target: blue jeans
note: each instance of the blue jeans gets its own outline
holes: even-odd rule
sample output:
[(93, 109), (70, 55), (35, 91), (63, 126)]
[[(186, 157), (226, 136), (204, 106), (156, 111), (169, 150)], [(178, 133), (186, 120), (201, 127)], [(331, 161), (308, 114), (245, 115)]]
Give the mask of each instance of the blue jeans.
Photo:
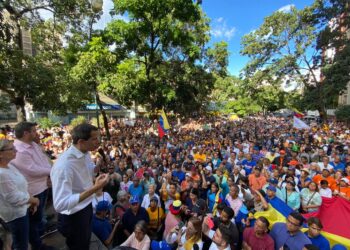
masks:
[(29, 220), (30, 224), (29, 229), (29, 241), (33, 250), (36, 250), (41, 248), (42, 242), (40, 237), (43, 230), (43, 221), (44, 211), (46, 203), (47, 194), (48, 190), (46, 190), (41, 193), (37, 195), (33, 196), (39, 199), (40, 203), (37, 209), (36, 213), (33, 214), (29, 213)]
[(8, 226), (11, 232), (13, 241), (12, 245), (12, 249), (17, 250), (26, 250), (28, 249), (29, 235), (29, 217), (28, 213), (24, 216), (16, 219), (7, 223)]

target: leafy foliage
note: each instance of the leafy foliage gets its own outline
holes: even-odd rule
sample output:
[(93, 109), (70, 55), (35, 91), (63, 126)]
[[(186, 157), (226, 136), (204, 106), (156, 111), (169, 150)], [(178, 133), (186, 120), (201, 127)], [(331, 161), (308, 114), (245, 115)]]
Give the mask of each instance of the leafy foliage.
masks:
[(40, 127), (41, 128), (45, 129), (49, 129), (53, 127), (59, 126), (60, 125), (59, 121), (56, 121), (47, 117), (43, 117), (38, 119), (37, 118), (36, 122)]
[(70, 123), (70, 127), (73, 128), (81, 124), (86, 123), (87, 123), (87, 121), (85, 117), (83, 116), (77, 116), (76, 118), (72, 119), (72, 121)]
[[(241, 54), (251, 57), (243, 72), (246, 78), (252, 78), (261, 71), (266, 75), (272, 77), (278, 82), (288, 79), (293, 82), (304, 88), (305, 98), (304, 102), (317, 108), (321, 114), (325, 116), (325, 106), (333, 101), (335, 97), (345, 89), (347, 83), (350, 79), (349, 54), (349, 39), (344, 31), (344, 27), (349, 27), (349, 19), (348, 15), (344, 15), (349, 7), (348, 2), (344, 0), (331, 0), (327, 1), (317, 1), (312, 5), (300, 10), (292, 8), (290, 12), (284, 12), (278, 11), (265, 18), (264, 22), (259, 29), (244, 36), (242, 40), (243, 48)], [(335, 55), (328, 58), (325, 52), (331, 50), (336, 51)], [(334, 24), (332, 28), (329, 25), (331, 20)]]
[(335, 113), (337, 120), (342, 121), (350, 122), (350, 105), (343, 105), (345, 106), (340, 106), (336, 111)]
[(107, 42), (115, 47), (113, 52), (120, 60), (116, 67), (116, 73), (112, 70), (99, 89), (106, 93), (112, 93), (121, 104), (129, 106), (134, 102), (145, 105), (152, 110), (163, 108), (183, 114), (189, 114), (194, 111), (202, 108), (214, 84), (214, 74), (225, 74), (227, 65), (227, 44), (223, 43), (216, 44), (213, 48), (207, 48), (209, 25), (209, 21), (197, 4), (187, 0), (170, 1), (166, 0), (153, 1), (117, 0), (115, 4), (115, 13), (123, 15), (127, 11), (130, 21), (116, 20), (110, 23), (107, 28), (104, 36)]

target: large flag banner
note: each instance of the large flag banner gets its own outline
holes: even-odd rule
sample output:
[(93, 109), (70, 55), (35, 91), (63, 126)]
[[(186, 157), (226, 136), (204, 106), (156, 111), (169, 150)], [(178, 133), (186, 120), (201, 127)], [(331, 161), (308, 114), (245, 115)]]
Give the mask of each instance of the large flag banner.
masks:
[[(312, 217), (318, 217), (321, 221), (323, 225), (323, 231), (320, 233), (327, 238), (332, 246), (335, 244), (340, 244), (344, 245), (348, 249), (350, 249), (350, 232), (349, 228), (350, 222), (350, 202), (342, 198), (322, 198), (322, 204), (318, 212), (303, 214), (305, 219)], [(272, 227), (273, 224), (277, 222), (286, 222), (286, 219), (293, 210), (285, 203), (277, 197), (270, 201), (269, 202), (269, 210), (261, 212), (256, 212), (254, 215), (255, 218), (262, 216), (266, 217), (269, 221)], [(307, 225), (305, 222), (305, 228), (302, 229), (302, 231), (307, 231)]]
[(319, 210), (315, 212), (302, 215), (306, 218), (313, 217), (318, 217), (321, 221), (323, 225), (324, 236), (329, 240), (332, 245), (336, 243), (340, 243), (347, 247), (347, 249), (350, 249), (350, 202), (345, 199), (341, 197), (337, 197), (329, 198), (322, 197), (322, 204)]
[(310, 127), (304, 122), (295, 116), (293, 118), (293, 127), (299, 129), (310, 129)]

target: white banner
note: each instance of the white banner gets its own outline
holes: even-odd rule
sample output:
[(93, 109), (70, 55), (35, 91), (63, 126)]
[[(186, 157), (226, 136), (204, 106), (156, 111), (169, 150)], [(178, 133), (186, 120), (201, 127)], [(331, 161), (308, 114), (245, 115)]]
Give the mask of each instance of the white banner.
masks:
[(298, 118), (294, 116), (293, 121), (293, 127), (299, 129), (310, 129), (310, 127), (304, 122)]

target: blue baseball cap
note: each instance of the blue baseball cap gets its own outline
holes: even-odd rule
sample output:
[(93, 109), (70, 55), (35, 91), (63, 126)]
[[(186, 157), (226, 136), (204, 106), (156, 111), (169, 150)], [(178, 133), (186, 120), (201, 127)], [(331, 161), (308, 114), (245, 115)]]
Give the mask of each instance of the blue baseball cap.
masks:
[(140, 200), (138, 196), (136, 195), (135, 195), (131, 197), (129, 201), (130, 203), (131, 204), (140, 203)]
[(105, 200), (101, 200), (103, 201), (99, 201), (96, 206), (96, 212), (107, 211), (111, 209), (112, 209), (112, 205), (110, 204), (111, 203)]
[(269, 190), (275, 192), (277, 191), (276, 187), (275, 187), (271, 185), (270, 184), (267, 188), (267, 190)]
[(169, 244), (165, 241), (158, 241), (152, 240), (151, 245), (151, 249), (154, 250), (171, 250), (171, 248)]

